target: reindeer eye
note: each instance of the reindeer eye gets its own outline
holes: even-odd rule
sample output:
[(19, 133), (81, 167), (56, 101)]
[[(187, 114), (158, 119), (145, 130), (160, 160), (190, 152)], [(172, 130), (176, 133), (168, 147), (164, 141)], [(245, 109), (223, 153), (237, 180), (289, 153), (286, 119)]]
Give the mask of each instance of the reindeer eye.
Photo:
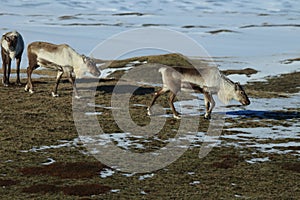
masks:
[(245, 94), (244, 91), (240, 91), (240, 94), (243, 95)]

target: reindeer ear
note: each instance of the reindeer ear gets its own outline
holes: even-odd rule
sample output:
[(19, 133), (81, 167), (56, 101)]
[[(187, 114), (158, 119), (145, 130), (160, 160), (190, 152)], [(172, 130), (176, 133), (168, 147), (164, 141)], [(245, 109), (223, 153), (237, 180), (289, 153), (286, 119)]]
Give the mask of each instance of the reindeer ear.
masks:
[(235, 82), (235, 90), (238, 90), (240, 87), (240, 83), (239, 82)]
[(4, 35), (3, 36), (4, 40), (7, 40), (5, 41), (10, 42), (11, 40), (8, 36)]
[(85, 63), (87, 61), (87, 57), (83, 54), (82, 53), (82, 58)]

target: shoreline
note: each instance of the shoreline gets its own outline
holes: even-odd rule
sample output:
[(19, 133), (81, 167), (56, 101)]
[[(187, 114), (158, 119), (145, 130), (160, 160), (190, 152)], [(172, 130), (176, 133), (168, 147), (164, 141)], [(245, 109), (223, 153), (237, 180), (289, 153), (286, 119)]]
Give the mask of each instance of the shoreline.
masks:
[[(243, 75), (248, 77), (248, 81), (244, 84), (243, 84), (250, 96), (260, 98), (265, 98), (288, 97), (290, 93), (292, 94), (300, 92), (300, 84), (298, 80), (300, 80), (300, 71), (288, 72), (271, 76), (267, 76), (260, 80), (250, 80), (251, 76), (254, 75), (259, 74), (260, 72), (252, 68), (245, 67), (240, 69), (232, 69), (220, 70), (223, 74), (227, 76), (238, 75)], [(191, 63), (179, 54), (164, 54), (162, 55), (155, 55), (136, 57), (131, 58), (123, 60), (106, 61), (99, 59), (95, 59), (96, 63), (100, 63), (99, 68), (101, 70), (108, 69), (112, 69), (112, 72), (106, 75), (108, 77), (100, 78), (103, 79), (107, 78), (110, 79), (119, 79), (125, 73), (129, 70), (145, 63), (150, 64), (164, 64), (171, 67), (174, 66), (184, 66), (191, 67)], [(34, 79), (47, 78), (53, 78), (54, 81), (56, 76), (56, 71), (54, 70), (41, 67), (33, 72)], [(26, 83), (26, 69), (20, 69), (20, 74), (23, 74), (25, 77), (21, 77), (23, 83)], [(299, 58), (292, 59), (288, 59), (282, 62), (289, 64), (299, 61)], [(209, 64), (209, 62), (196, 60), (195, 61), (191, 60), (193, 63), (201, 65), (205, 65)], [(11, 77), (15, 76), (16, 70), (13, 68), (11, 71)], [(2, 69), (0, 69), (0, 79), (1, 77)], [(11, 81), (13, 83), (15, 78), (12, 78)], [(231, 81), (236, 81), (233, 77)]]

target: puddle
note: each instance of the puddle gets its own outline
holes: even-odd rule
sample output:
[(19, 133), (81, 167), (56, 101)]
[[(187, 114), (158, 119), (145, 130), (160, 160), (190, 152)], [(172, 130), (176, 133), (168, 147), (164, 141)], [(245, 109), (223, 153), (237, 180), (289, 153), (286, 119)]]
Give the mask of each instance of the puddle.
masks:
[(118, 189), (112, 189), (111, 192), (114, 193), (118, 193), (122, 190)]
[(114, 68), (106, 68), (102, 70), (101, 69), (101, 74), (99, 78), (109, 78), (107, 77), (114, 73), (118, 71), (127, 71), (131, 69), (132, 67), (131, 65), (130, 67)]
[[(256, 143), (258, 144), (249, 145), (249, 147), (255, 148), (260, 151), (262, 152), (269, 153), (285, 154), (293, 152), (295, 152), (294, 155), (300, 156), (300, 149), (295, 151), (293, 147), (300, 147), (300, 143), (298, 142), (286, 142), (284, 143), (274, 143), (262, 144)], [(289, 149), (290, 148), (292, 149)]]
[(150, 178), (151, 178), (156, 174), (152, 173), (150, 174), (141, 175), (138, 180), (144, 180)]
[[(112, 142), (116, 142), (117, 144), (115, 145), (126, 150), (135, 149), (145, 149), (144, 145), (140, 143), (141, 141), (145, 143), (146, 142), (148, 142), (147, 138), (144, 140), (140, 140), (144, 138), (141, 136), (134, 136), (129, 133), (112, 133), (108, 134), (104, 134), (92, 136), (80, 136), (80, 140), (85, 144), (105, 145), (110, 143)], [(93, 151), (93, 154), (98, 153), (99, 153), (97, 149), (95, 147), (95, 151)]]
[(115, 172), (113, 170), (109, 169), (105, 169), (100, 172), (100, 177), (102, 178), (106, 178), (112, 176)]
[(46, 162), (42, 163), (42, 165), (50, 165), (56, 162), (57, 161), (51, 158), (48, 158)]
[(109, 78), (107, 77), (114, 73), (118, 71), (127, 71), (131, 69), (136, 66), (140, 65), (145, 64), (148, 62), (146, 61), (142, 62), (138, 61), (133, 61), (128, 63), (124, 66), (126, 67), (116, 68), (105, 68), (101, 70), (101, 74), (99, 78)]
[(91, 116), (96, 115), (102, 115), (102, 112), (86, 112), (85, 115)]
[(127, 173), (122, 174), (127, 177), (131, 177), (135, 175), (137, 173), (129, 173), (131, 174)]
[(63, 144), (51, 145), (45, 145), (38, 147), (32, 147), (31, 149), (27, 150), (20, 150), (20, 152), (25, 153), (32, 152), (47, 151), (45, 150), (57, 149), (67, 147), (76, 147), (81, 143), (79, 139), (80, 138), (75, 138), (75, 139), (70, 141), (68, 140), (59, 140), (57, 141)]
[[(32, 73), (32, 78), (35, 79), (47, 77), (52, 77), (48, 75), (44, 75)], [(23, 79), (27, 79), (27, 74), (25, 73), (20, 73), (20, 78)], [(16, 78), (17, 76), (17, 74), (15, 73), (11, 73), (10, 76), (10, 78)], [(3, 76), (3, 75), (4, 74), (0, 73), (0, 78), (4, 77)]]
[(270, 161), (269, 157), (266, 157), (262, 158), (255, 158), (248, 160), (245, 161), (248, 163), (253, 164), (257, 163), (262, 162)]
[(201, 183), (200, 181), (194, 181), (189, 183), (191, 185), (197, 185)]
[(142, 190), (141, 189), (140, 194), (145, 195), (147, 195), (147, 192), (146, 192)]
[(252, 138), (253, 139), (260, 141), (268, 140), (291, 139), (300, 139), (300, 129), (294, 124), (289, 127), (275, 126), (271, 127), (267, 127), (247, 128), (233, 128), (227, 129), (225, 130), (237, 132), (238, 134), (232, 135), (228, 135), (220, 136), (223, 138), (236, 140), (240, 140), (242, 139), (247, 140)]

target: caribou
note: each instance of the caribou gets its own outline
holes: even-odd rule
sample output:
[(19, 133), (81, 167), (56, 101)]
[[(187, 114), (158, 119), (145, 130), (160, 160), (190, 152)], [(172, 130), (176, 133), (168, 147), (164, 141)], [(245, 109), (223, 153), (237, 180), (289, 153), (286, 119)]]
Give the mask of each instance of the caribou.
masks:
[(203, 93), (204, 97), (206, 111), (204, 117), (206, 119), (210, 119), (212, 111), (215, 106), (215, 102), (213, 98), (213, 94), (217, 94), (218, 98), (227, 105), (230, 100), (234, 99), (238, 101), (243, 105), (249, 105), (250, 101), (246, 93), (242, 87), (239, 82), (234, 82), (220, 72), (217, 67), (208, 67), (196, 69), (195, 68), (177, 67), (170, 67), (164, 66), (159, 69), (160, 74), (161, 72), (163, 85), (161, 89), (154, 93), (154, 96), (150, 104), (147, 109), (148, 115), (152, 115), (151, 107), (152, 107), (159, 96), (167, 92), (170, 92), (169, 99), (169, 104), (173, 114), (173, 118), (180, 119), (180, 114), (176, 110), (173, 103), (177, 93), (183, 89), (193, 89), (198, 92)]
[(28, 45), (27, 50), (29, 66), (27, 68), (27, 75), (28, 79), (25, 87), (25, 91), (29, 91), (30, 93), (34, 93), (31, 75), (34, 70), (41, 66), (52, 69), (57, 70), (56, 82), (52, 92), (52, 97), (58, 97), (57, 89), (61, 78), (65, 72), (69, 81), (72, 85), (74, 92), (76, 98), (79, 98), (78, 92), (75, 83), (75, 78), (81, 78), (87, 72), (91, 73), (92, 75), (97, 77), (100, 76), (100, 72), (95, 63), (92, 59), (83, 55), (78, 54), (73, 48), (66, 44), (58, 44), (60, 45), (44, 42), (34, 42)]
[(2, 82), (4, 86), (8, 86), (10, 84), (9, 80), (11, 71), (11, 61), (15, 59), (16, 59), (16, 71), (17, 77), (16, 81), (17, 85), (21, 85), (20, 78), (20, 67), (21, 59), (24, 48), (24, 42), (22, 37), (21, 34), (16, 31), (12, 31), (14, 32), (8, 32), (4, 34), (3, 35), (1, 39), (1, 47), (2, 63), (3, 77)]

